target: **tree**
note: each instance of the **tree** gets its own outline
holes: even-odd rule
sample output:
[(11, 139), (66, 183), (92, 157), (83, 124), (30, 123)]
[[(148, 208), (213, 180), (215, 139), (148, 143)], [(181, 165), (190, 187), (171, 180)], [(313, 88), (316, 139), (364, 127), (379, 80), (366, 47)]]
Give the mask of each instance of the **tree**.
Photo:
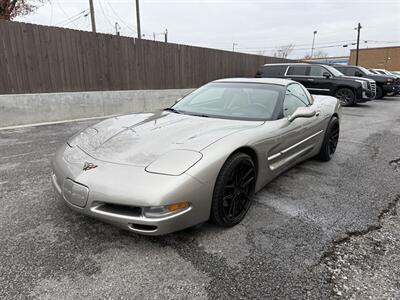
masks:
[(274, 57), (285, 58), (289, 57), (288, 56), (293, 50), (295, 46), (295, 44), (290, 44), (286, 45), (283, 45), (276, 49), (276, 51), (274, 53)]
[(24, 16), (32, 13), (38, 8), (45, 3), (51, 0), (0, 0), (0, 19), (7, 20), (12, 20), (18, 16)]
[(315, 58), (320, 59), (324, 59), (329, 57), (327, 53), (323, 51), (318, 51), (313, 54), (313, 58), (308, 52), (303, 58), (303, 59), (308, 60)]

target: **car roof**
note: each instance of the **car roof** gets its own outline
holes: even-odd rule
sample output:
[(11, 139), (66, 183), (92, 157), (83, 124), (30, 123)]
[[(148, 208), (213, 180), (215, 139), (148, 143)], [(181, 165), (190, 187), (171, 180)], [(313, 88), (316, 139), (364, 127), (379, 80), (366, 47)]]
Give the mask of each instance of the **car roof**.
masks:
[(318, 65), (320, 64), (301, 63), (269, 63), (262, 65), (265, 66), (270, 66), (275, 65), (279, 66), (279, 65), (283, 66), (300, 65), (310, 66), (313, 65)]
[(245, 83), (249, 83), (268, 84), (272, 84), (286, 86), (289, 84), (294, 82), (294, 81), (286, 79), (274, 78), (224, 78), (226, 79), (221, 79), (213, 81), (214, 82), (228, 82)]

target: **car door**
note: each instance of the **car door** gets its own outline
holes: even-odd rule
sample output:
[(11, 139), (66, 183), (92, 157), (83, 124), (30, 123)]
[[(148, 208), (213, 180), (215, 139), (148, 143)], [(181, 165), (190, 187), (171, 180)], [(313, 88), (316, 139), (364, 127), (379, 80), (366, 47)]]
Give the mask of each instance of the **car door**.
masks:
[(279, 173), (306, 158), (307, 154), (310, 154), (320, 142), (323, 135), (323, 130), (321, 130), (319, 125), (321, 122), (318, 110), (315, 115), (311, 117), (298, 118), (289, 122), (288, 117), (294, 113), (298, 107), (313, 107), (311, 96), (305, 91), (301, 85), (294, 83), (287, 86), (286, 94), (283, 102), (282, 113), (282, 119), (278, 121), (283, 123), (278, 133), (279, 135), (276, 140), (276, 145), (268, 152), (268, 159), (269, 169), (274, 173)]
[[(310, 69), (309, 78), (307, 88), (311, 93), (323, 95), (331, 95), (333, 90), (333, 77), (331, 73), (325, 68), (321, 66), (311, 66)], [(331, 77), (326, 77), (325, 75), (329, 75)]]

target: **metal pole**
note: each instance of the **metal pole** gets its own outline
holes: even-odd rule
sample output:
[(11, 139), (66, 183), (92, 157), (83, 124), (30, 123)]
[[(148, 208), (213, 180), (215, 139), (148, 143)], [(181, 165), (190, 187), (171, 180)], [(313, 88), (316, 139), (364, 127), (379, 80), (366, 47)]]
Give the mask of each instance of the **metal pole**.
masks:
[(362, 27), (360, 23), (358, 23), (358, 27), (356, 28), (357, 30), (357, 41), (356, 56), (356, 66), (358, 66), (359, 58), (359, 47), (360, 35), (360, 31)]
[(157, 40), (156, 39), (156, 36), (154, 35), (156, 35), (154, 31), (153, 33), (153, 41)]
[(239, 45), (237, 43), (233, 42), (232, 52), (236, 51), (235, 50), (235, 45)]
[(119, 25), (118, 22), (115, 22), (115, 27), (116, 35), (119, 36), (120, 34), (118, 30)]
[(314, 31), (313, 34), (313, 40), (312, 45), (310, 58), (312, 59), (313, 57), (314, 47), (315, 43), (315, 39), (317, 32), (318, 31)]
[(141, 39), (141, 34), (140, 19), (139, 2), (139, 0), (136, 0), (136, 11), (137, 27), (138, 39)]
[(96, 27), (95, 20), (94, 9), (93, 0), (89, 0), (90, 11), (91, 19), (92, 31), (95, 32), (96, 32)]
[(169, 42), (168, 41), (168, 29), (166, 29), (164, 34), (165, 36), (165, 43)]

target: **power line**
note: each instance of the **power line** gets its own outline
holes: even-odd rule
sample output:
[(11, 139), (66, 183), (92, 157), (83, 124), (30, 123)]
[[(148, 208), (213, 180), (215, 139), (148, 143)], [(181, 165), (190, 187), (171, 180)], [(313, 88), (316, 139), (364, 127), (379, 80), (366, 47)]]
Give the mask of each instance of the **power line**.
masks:
[(135, 33), (137, 33), (137, 31), (129, 25), (119, 16), (111, 5), (108, 0), (105, 0), (105, 1), (108, 5), (116, 17), (129, 29)]
[(74, 16), (69, 17), (66, 19), (54, 25), (60, 25), (70, 20), (71, 19), (76, 18), (76, 17), (81, 15), (89, 11), (87, 10), (89, 9), (86, 9), (82, 11), (77, 14), (73, 15)]
[(108, 18), (103, 7), (102, 2), (103, 1), (99, 0), (99, 5), (103, 15), (109, 25), (114, 29), (114, 26)]

